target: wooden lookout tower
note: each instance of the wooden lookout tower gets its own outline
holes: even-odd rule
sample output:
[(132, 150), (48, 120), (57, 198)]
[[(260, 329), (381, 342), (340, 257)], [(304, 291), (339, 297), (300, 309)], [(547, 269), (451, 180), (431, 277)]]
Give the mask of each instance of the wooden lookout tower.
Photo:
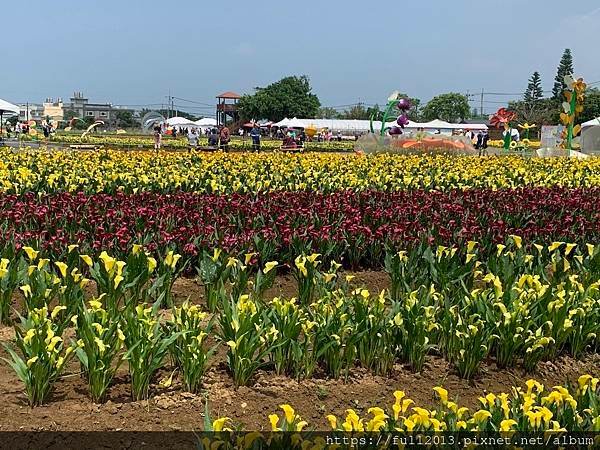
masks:
[(225, 125), (229, 122), (237, 122), (239, 119), (239, 115), (238, 102), (241, 97), (239, 94), (229, 91), (221, 94), (216, 97), (218, 101), (216, 111), (217, 125)]

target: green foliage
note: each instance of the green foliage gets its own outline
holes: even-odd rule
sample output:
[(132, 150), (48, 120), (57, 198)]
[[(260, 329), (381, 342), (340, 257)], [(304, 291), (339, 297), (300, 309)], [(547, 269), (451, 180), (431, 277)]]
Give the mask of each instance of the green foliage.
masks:
[(369, 120), (370, 116), (369, 112), (370, 108), (366, 108), (363, 104), (359, 103), (354, 105), (347, 110), (339, 114), (339, 119), (358, 120)]
[(173, 318), (166, 323), (170, 332), (179, 336), (173, 343), (171, 347), (171, 353), (176, 364), (181, 372), (183, 385), (187, 391), (195, 393), (200, 392), (202, 380), (208, 366), (208, 361), (216, 349), (216, 344), (209, 349), (208, 337), (212, 327), (212, 320), (208, 321), (208, 315), (200, 310), (197, 306), (186, 302), (179, 308), (173, 307)]
[(63, 309), (59, 305), (49, 314), (48, 308), (44, 306), (43, 308), (30, 310), (26, 317), (20, 317), (20, 324), (15, 327), (15, 343), (18, 348), (20, 355), (8, 345), (4, 345), (6, 351), (11, 356), (11, 360), (1, 358), (12, 367), (20, 380), (24, 383), (30, 406), (41, 405), (47, 398), (50, 393), (55, 382), (61, 374), (73, 353), (73, 347), (66, 346), (62, 338), (63, 327), (55, 322), (56, 315)]
[(316, 118), (327, 119), (338, 119), (340, 118), (340, 114), (335, 108), (329, 107), (320, 107), (318, 110)]
[(218, 320), (220, 332), (218, 336), (220, 341), (226, 343), (229, 348), (227, 354), (227, 362), (236, 387), (248, 385), (257, 370), (264, 365), (263, 359), (273, 350), (274, 346), (271, 342), (275, 341), (276, 335), (273, 335), (273, 330), (269, 330), (265, 309), (251, 300), (245, 295), (238, 300), (223, 301), (218, 312)]
[(112, 318), (101, 306), (101, 302), (97, 300), (89, 301), (90, 309), (83, 306), (81, 312), (73, 320), (75, 324), (78, 343), (76, 354), (84, 370), (92, 400), (97, 403), (103, 402), (114, 375), (123, 360), (118, 355), (123, 345), (125, 337), (120, 328), (119, 321)]
[(276, 121), (279, 121), (286, 117), (315, 117), (319, 111), (320, 102), (317, 96), (311, 92), (311, 88), (308, 77), (304, 76), (291, 76), (282, 79), (264, 88), (256, 88), (256, 94), (243, 96), (239, 101), (239, 105), (241, 117), (245, 120), (264, 118)]
[(560, 106), (554, 98), (543, 98), (538, 100), (529, 102), (522, 100), (514, 102), (509, 102), (509, 110), (514, 111), (517, 115), (517, 122), (522, 123), (537, 124), (538, 126), (545, 125), (555, 125), (559, 120)]
[(584, 109), (578, 118), (578, 122), (583, 123), (596, 118), (600, 117), (600, 90), (596, 88), (591, 88), (586, 91), (583, 107), (584, 105)]
[(24, 271), (22, 267), (25, 263), (22, 259), (11, 261), (6, 258), (0, 259), (0, 324), (10, 324), (10, 310), (13, 294), (18, 287), (19, 286), (20, 276)]
[(449, 122), (456, 122), (470, 118), (470, 108), (466, 96), (458, 93), (445, 93), (437, 96), (430, 100), (422, 110), (422, 118), (428, 121), (432, 120), (439, 119)]
[(158, 369), (162, 367), (163, 361), (173, 343), (180, 335), (179, 333), (168, 334), (158, 321), (158, 302), (152, 307), (146, 307), (142, 304), (135, 307), (135, 310), (129, 309), (124, 310), (122, 323), (127, 351), (124, 357), (128, 362), (131, 379), (131, 393), (134, 401), (147, 399), (149, 395), (149, 386), (152, 378)]
[(134, 119), (133, 111), (129, 110), (123, 110), (116, 113), (117, 122), (117, 126), (121, 128), (135, 128), (140, 126), (140, 123)]
[(555, 81), (552, 92), (553, 92), (553, 98), (557, 100), (562, 100), (563, 92), (567, 87), (564, 81), (564, 76), (573, 74), (574, 70), (573, 65), (573, 58), (570, 49), (565, 49), (560, 61), (555, 79)]
[(330, 119), (364, 120), (370, 120), (370, 118), (374, 116), (374, 120), (381, 120), (382, 112), (378, 104), (367, 108), (360, 102), (346, 110), (341, 112), (331, 107), (323, 107), (318, 109), (317, 118)]
[(535, 71), (530, 79), (526, 90), (524, 94), (523, 100), (527, 103), (535, 102), (543, 98), (543, 89), (541, 83), (541, 77), (539, 72)]

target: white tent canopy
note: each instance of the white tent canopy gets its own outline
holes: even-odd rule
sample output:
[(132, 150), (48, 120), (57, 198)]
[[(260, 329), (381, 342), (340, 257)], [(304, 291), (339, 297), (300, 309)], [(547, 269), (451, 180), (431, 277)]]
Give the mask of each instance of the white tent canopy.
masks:
[(182, 117), (173, 117), (171, 118), (166, 120), (166, 123), (170, 126), (185, 126), (187, 127), (192, 126), (196, 126), (198, 125), (194, 122), (188, 119), (186, 119)]
[[(319, 129), (326, 128), (330, 130), (352, 132), (365, 132), (370, 130), (370, 120), (349, 120), (327, 119), (299, 119), (295, 118), (291, 119), (286, 118), (281, 121), (272, 125), (277, 127), (302, 128), (313, 127)], [(471, 130), (485, 130), (489, 128), (484, 124), (453, 124), (436, 119), (430, 122), (420, 123), (411, 121), (406, 127), (408, 129), (417, 129), (422, 128), (426, 130), (452, 130), (456, 129)], [(381, 121), (374, 121), (373, 126), (375, 130), (381, 129)], [(396, 122), (388, 122), (385, 127), (391, 127), (396, 126)]]
[(0, 135), (1, 137), (2, 129), (2, 123), (3, 117), (5, 114), (9, 115), (14, 114), (18, 114), (20, 113), (20, 109), (19, 107), (4, 100), (0, 99)]
[(592, 126), (596, 126), (600, 125), (600, 117), (593, 119), (582, 124), (581, 126), (582, 128), (586, 128)]
[(281, 121), (277, 123), (273, 124), (273, 126), (281, 127), (294, 128), (306, 128), (308, 125), (307, 121), (303, 119), (298, 119), (294, 117), (294, 118), (291, 119), (285, 118)]
[(194, 122), (197, 126), (202, 127), (212, 127), (217, 126), (217, 122), (215, 119), (211, 118), (204, 118)]
[(4, 114), (9, 114), (13, 113), (14, 114), (18, 114), (20, 113), (20, 109), (19, 107), (4, 100), (0, 99), (0, 111)]

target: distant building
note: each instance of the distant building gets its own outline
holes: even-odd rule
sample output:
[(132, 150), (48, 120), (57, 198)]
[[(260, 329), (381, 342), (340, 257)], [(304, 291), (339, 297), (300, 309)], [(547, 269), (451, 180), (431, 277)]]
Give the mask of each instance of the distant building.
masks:
[(83, 119), (88, 118), (105, 122), (110, 127), (116, 127), (117, 123), (117, 113), (120, 111), (129, 111), (133, 113), (133, 110), (119, 107), (109, 103), (90, 103), (87, 97), (86, 99), (81, 92), (75, 92), (69, 103), (65, 103), (63, 107), (65, 114), (69, 111), (73, 111), (75, 116)]
[(55, 101), (51, 98), (47, 98), (43, 105), (43, 116), (52, 120), (57, 121), (62, 121), (64, 118), (64, 113), (63, 102), (61, 98), (59, 98)]
[(40, 122), (45, 118), (44, 113), (44, 106), (41, 104), (28, 103), (26, 104), (18, 104), (20, 109), (19, 120), (22, 121), (32, 121)]

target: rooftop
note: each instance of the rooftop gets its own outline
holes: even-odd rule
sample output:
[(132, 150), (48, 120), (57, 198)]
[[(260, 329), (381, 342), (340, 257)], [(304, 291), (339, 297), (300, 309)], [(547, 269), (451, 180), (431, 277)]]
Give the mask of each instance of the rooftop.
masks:
[(240, 95), (236, 93), (231, 91), (227, 91), (217, 96), (216, 98), (229, 99), (240, 99), (241, 97)]

